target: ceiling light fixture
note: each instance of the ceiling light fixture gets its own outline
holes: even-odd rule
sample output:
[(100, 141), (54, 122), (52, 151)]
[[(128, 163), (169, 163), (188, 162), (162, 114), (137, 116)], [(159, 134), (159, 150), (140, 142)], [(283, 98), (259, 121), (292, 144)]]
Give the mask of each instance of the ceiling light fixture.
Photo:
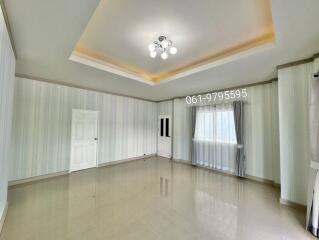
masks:
[(155, 41), (148, 46), (148, 48), (150, 52), (150, 57), (154, 58), (159, 54), (163, 60), (167, 59), (168, 57), (168, 53), (175, 55), (177, 52), (177, 48), (173, 46), (173, 42), (170, 40), (165, 36), (161, 36), (157, 38), (159, 39)]
[(157, 56), (157, 52), (153, 51), (150, 52), (150, 57), (153, 58), (155, 58)]

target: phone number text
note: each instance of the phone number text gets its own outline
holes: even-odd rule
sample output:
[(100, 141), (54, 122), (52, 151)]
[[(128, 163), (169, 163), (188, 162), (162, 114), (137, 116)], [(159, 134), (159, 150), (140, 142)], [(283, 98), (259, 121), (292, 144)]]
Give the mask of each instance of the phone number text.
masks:
[(206, 102), (214, 102), (226, 100), (238, 99), (247, 98), (248, 94), (247, 89), (245, 88), (242, 89), (230, 90), (218, 92), (206, 93), (208, 94), (201, 95), (187, 96), (185, 99), (187, 104), (194, 104)]

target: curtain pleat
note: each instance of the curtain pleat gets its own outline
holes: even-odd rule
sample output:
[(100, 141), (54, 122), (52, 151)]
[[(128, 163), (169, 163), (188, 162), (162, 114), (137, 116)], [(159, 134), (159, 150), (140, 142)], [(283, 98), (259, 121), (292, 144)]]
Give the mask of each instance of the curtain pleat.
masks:
[(235, 174), (238, 176), (243, 177), (245, 173), (245, 164), (244, 147), (244, 143), (243, 128), (244, 124), (243, 115), (243, 102), (239, 101), (235, 101), (237, 102), (233, 102), (234, 113), (234, 117), (236, 134), (237, 143), (236, 158), (236, 163)]
[[(192, 106), (191, 110), (192, 120), (191, 118), (192, 132), (192, 139), (194, 139), (195, 135), (196, 119), (196, 106)], [(191, 153), (192, 165), (196, 165), (197, 153), (196, 149), (195, 148), (193, 143), (192, 146)]]
[(193, 152), (192, 157), (192, 164), (225, 171), (231, 172), (235, 171), (236, 148), (237, 144), (234, 119), (233, 108), (232, 104), (224, 104), (222, 105), (193, 107), (192, 111), (193, 121), (192, 130), (193, 128), (193, 141), (192, 148)]

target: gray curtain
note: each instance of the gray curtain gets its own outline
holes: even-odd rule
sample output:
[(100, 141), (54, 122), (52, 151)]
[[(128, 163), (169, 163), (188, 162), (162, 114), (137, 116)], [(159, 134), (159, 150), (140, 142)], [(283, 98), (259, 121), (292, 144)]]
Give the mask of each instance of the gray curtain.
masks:
[(193, 115), (196, 126), (193, 130), (194, 137), (193, 135), (192, 147), (193, 151), (192, 160), (193, 165), (235, 173), (235, 164), (237, 147), (237, 143), (232, 103), (223, 104), (202, 106), (196, 108), (196, 123), (195, 120), (195, 114)]
[(315, 181), (313, 193), (312, 198), (312, 202), (309, 217), (307, 228), (307, 230), (311, 232), (314, 236), (319, 237), (319, 172), (317, 172)]
[(193, 140), (195, 136), (196, 119), (196, 106), (192, 106), (191, 108), (192, 120), (192, 146), (191, 144), (192, 148), (191, 151), (192, 161), (192, 165), (196, 165), (196, 157), (195, 159), (196, 154), (195, 150), (196, 148), (194, 146)]
[(235, 167), (235, 173), (237, 176), (244, 177), (245, 171), (245, 166), (244, 145), (244, 135), (243, 137), (244, 131), (243, 127), (244, 125), (243, 102), (241, 101), (235, 101), (237, 102), (233, 102), (234, 114), (234, 118), (236, 134), (237, 142), (236, 158)]

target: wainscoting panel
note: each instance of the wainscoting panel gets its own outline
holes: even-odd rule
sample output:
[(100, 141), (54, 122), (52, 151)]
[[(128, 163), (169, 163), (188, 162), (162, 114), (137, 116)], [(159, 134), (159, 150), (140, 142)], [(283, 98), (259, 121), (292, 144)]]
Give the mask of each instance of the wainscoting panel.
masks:
[(38, 81), (28, 79), (16, 78), (15, 104), (14, 113), (12, 151), (12, 161), (10, 165), (10, 180), (15, 180), (33, 177), (58, 172), (69, 170), (72, 109), (83, 109), (99, 111), (99, 129), (98, 160), (99, 164), (152, 154), (156, 153), (157, 121), (157, 103), (125, 97), (107, 94)]
[(12, 115), (13, 104), (14, 86), (15, 64), (15, 58), (4, 19), (3, 17), (1, 7), (0, 9), (0, 232), (3, 222), (5, 213), (5, 209), (7, 202), (8, 171), (8, 165), (10, 158), (9, 153), (10, 139), (11, 135)]

